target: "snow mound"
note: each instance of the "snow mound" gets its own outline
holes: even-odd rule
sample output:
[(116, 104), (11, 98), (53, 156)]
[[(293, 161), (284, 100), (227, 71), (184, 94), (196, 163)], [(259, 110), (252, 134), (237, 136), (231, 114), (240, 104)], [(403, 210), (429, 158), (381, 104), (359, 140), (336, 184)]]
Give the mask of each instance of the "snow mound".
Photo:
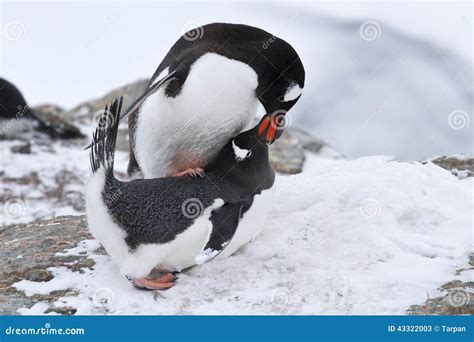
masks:
[[(109, 257), (95, 254), (96, 244), (88, 240), (66, 254), (87, 253), (97, 262), (92, 270), (85, 269), (83, 273), (74, 272), (65, 268), (51, 268), (55, 278), (42, 284), (23, 280), (13, 285), (29, 295), (63, 289), (75, 290), (79, 295), (62, 297), (53, 305), (77, 308), (77, 314), (372, 314), (403, 314), (410, 305), (424, 301), (427, 295), (434, 296), (442, 283), (456, 278), (455, 270), (467, 264), (467, 255), (472, 251), (472, 178), (460, 180), (447, 171), (431, 164), (393, 162), (390, 158), (377, 156), (349, 160), (334, 160), (314, 157), (308, 158), (305, 171), (298, 175), (277, 177), (273, 209), (266, 221), (263, 233), (228, 259), (211, 261), (181, 274), (175, 287), (163, 292), (150, 292), (137, 290), (123, 277), (118, 274), (118, 268)], [(22, 314), (40, 314), (47, 308), (40, 303), (29, 309), (19, 309)]]

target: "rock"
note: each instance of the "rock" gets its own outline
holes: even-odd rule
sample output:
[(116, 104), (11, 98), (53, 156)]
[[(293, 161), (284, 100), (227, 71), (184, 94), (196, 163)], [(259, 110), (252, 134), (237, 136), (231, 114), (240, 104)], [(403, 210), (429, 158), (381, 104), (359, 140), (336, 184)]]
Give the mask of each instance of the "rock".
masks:
[(474, 158), (469, 156), (461, 155), (457, 155), (455, 156), (444, 156), (429, 160), (431, 162), (449, 171), (459, 178), (474, 177)]
[(50, 136), (54, 138), (69, 139), (80, 139), (84, 137), (78, 127), (62, 118), (64, 111), (61, 107), (54, 105), (48, 104), (43, 105), (32, 108), (33, 113), (35, 117), (36, 117), (40, 124), (40, 129), (46, 133)]
[[(407, 311), (408, 314), (417, 315), (474, 315), (474, 281), (463, 282), (459, 280), (454, 280), (443, 285), (438, 289), (446, 294), (435, 298), (428, 298), (425, 303), (421, 305), (412, 305)], [(455, 273), (459, 274), (465, 271), (470, 271), (474, 270), (474, 255), (471, 255), (469, 263), (470, 267), (466, 269), (460, 269)]]
[(24, 97), (19, 89), (15, 85), (8, 81), (0, 77), (0, 119), (9, 120), (13, 119), (17, 120), (21, 118), (31, 118), (32, 114), (30, 109)]
[(97, 99), (87, 101), (82, 103), (63, 114), (65, 117), (72, 121), (78, 120), (82, 123), (89, 123), (91, 119), (93, 119), (95, 114), (102, 111), (115, 99), (123, 95), (123, 106), (124, 110), (144, 92), (148, 84), (148, 79), (139, 79), (139, 80), (115, 89)]
[(53, 104), (44, 104), (32, 108), (33, 112), (35, 112), (39, 113), (39, 115), (46, 113), (50, 115), (58, 116), (62, 115), (65, 111), (65, 109), (57, 105)]
[(271, 145), (269, 149), (269, 159), (272, 166), (276, 172), (287, 174), (296, 174), (302, 172), (302, 168), (305, 160), (305, 154), (303, 150), (303, 146), (300, 140), (292, 136), (290, 132), (285, 131), (280, 138)]
[[(113, 90), (99, 98), (87, 101), (82, 103), (63, 114), (70, 122), (75, 122), (80, 125), (89, 125), (92, 121), (95, 127), (98, 114), (102, 112), (112, 101), (121, 96), (123, 96), (123, 106), (124, 110), (144, 92), (148, 84), (148, 79), (141, 79)], [(128, 151), (129, 147), (128, 136), (128, 123), (124, 122), (119, 128), (117, 137), (116, 148), (123, 151)]]
[(31, 144), (28, 142), (25, 143), (20, 145), (16, 145), (11, 147), (11, 151), (14, 153), (26, 154), (30, 154), (31, 152)]
[(315, 137), (309, 133), (301, 129), (297, 128), (290, 127), (284, 131), (291, 137), (298, 140), (304, 150), (316, 154), (337, 159), (346, 157), (343, 154), (327, 143)]
[(60, 107), (49, 105), (45, 105), (34, 108), (30, 108), (25, 99), (18, 88), (4, 79), (0, 78), (0, 118), (3, 121), (0, 123), (2, 139), (15, 139), (30, 140), (31, 137), (22, 135), (35, 131), (40, 131), (54, 138), (81, 138), (83, 137), (78, 128), (62, 119), (60, 115), (63, 111)]
[[(15, 289), (12, 284), (23, 279), (38, 281), (46, 281), (52, 279), (52, 274), (48, 271), (48, 267), (66, 267), (77, 271), (84, 267), (90, 268), (95, 264), (92, 260), (82, 256), (58, 256), (54, 253), (65, 251), (63, 249), (75, 247), (79, 241), (91, 238), (87, 229), (87, 224), (84, 216), (64, 216), (56, 218), (25, 224), (16, 225), (0, 228), (0, 240), (2, 244), (0, 263), (0, 315), (17, 314), (17, 309), (23, 307), (30, 307), (39, 301), (46, 302), (52, 302), (65, 294), (60, 291), (54, 291), (46, 295), (28, 297), (22, 292)], [(65, 308), (57, 309), (51, 306), (50, 311), (58, 312), (62, 314), (72, 314)]]
[(285, 174), (296, 174), (302, 172), (302, 170), (307, 153), (309, 153), (334, 158), (344, 158), (343, 154), (339, 152), (331, 146), (299, 128), (287, 127), (281, 137), (272, 144), (269, 149), (269, 156), (270, 162), (275, 170), (277, 172)]

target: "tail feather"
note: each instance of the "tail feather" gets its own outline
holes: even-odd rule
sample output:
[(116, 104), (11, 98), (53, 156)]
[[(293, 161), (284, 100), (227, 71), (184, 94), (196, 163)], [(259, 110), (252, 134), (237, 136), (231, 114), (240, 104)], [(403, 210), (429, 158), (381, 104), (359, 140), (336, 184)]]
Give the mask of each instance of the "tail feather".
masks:
[(96, 129), (92, 136), (90, 156), (90, 161), (92, 170), (94, 173), (101, 168), (105, 169), (107, 173), (113, 172), (114, 157), (117, 134), (118, 130), (120, 114), (122, 107), (123, 98), (121, 96), (120, 99), (116, 100), (111, 104), (110, 109), (106, 108), (100, 115), (98, 119), (98, 124)]

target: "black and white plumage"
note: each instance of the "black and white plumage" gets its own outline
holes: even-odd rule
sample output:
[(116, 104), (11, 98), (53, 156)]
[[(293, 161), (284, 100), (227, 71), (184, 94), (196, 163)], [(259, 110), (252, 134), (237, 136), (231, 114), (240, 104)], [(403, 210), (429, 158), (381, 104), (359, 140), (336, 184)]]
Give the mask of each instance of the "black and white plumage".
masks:
[[(230, 139), (218, 153), (214, 161), (207, 165), (204, 177), (195, 178), (186, 176), (149, 179), (140, 179), (124, 182), (117, 180), (113, 174), (114, 151), (122, 100), (113, 103), (109, 110), (104, 112), (93, 138), (90, 158), (93, 175), (87, 186), (86, 203), (88, 222), (91, 233), (105, 248), (110, 255), (120, 266), (121, 273), (134, 280), (136, 285), (143, 287), (161, 288), (145, 277), (155, 268), (168, 272), (179, 271), (211, 259), (220, 253), (219, 257), (227, 257), (261, 231), (275, 175), (268, 159), (268, 147), (264, 137), (269, 128), (262, 132), (257, 126)], [(105, 129), (100, 127), (108, 122), (112, 123)], [(169, 276), (166, 282), (170, 286)]]
[(129, 109), (125, 115), (129, 115), (130, 151), (129, 174), (149, 178), (177, 175), (188, 169), (201, 168), (213, 159), (230, 138), (250, 127), (260, 102), (263, 106), (266, 114), (280, 117), (272, 119), (279, 129), (271, 129), (266, 138), (270, 144), (280, 136), (284, 127), (284, 115), (297, 102), (304, 86), (305, 72), (299, 56), (290, 44), (266, 31), (246, 25), (215, 23), (197, 28), (181, 37), (172, 47), (158, 67), (150, 81), (149, 88)]

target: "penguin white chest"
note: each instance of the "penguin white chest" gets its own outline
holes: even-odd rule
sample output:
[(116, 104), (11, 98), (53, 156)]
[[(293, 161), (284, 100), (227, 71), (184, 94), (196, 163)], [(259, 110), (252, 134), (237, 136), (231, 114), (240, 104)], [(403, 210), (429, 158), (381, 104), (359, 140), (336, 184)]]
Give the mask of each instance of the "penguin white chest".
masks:
[(273, 202), (275, 191), (273, 186), (272, 188), (262, 191), (260, 195), (255, 195), (254, 200), (251, 206), (240, 221), (237, 229), (228, 246), (224, 249), (222, 253), (217, 256), (218, 259), (223, 259), (230, 256), (243, 246), (260, 234), (264, 227), (265, 220)]
[(134, 150), (138, 163), (146, 178), (160, 177), (176, 173), (192, 167), (202, 167), (213, 158), (231, 137), (248, 128), (258, 108), (258, 102), (255, 93), (258, 83), (258, 77), (254, 70), (247, 64), (212, 53), (207, 53), (198, 59), (192, 66), (179, 94), (173, 98), (166, 96), (162, 90), (147, 98), (140, 109), (135, 132), (135, 143)]

